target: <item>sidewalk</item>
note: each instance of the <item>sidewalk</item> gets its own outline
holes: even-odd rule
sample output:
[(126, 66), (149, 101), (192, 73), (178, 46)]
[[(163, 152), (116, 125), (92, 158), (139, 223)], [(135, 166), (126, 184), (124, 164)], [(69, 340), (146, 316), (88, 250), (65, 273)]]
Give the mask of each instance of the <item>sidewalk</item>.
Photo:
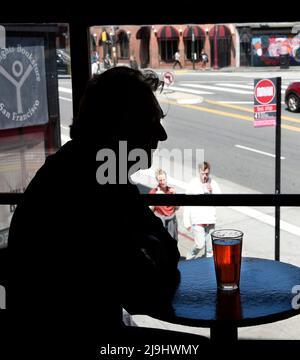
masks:
[[(247, 256), (270, 259), (274, 259), (274, 225), (273, 227), (274, 212), (273, 208), (224, 207), (223, 207), (217, 207), (217, 227), (237, 228), (243, 231), (245, 235), (243, 245), (243, 256)], [(239, 339), (292, 340), (300, 340), (300, 315), (286, 320), (273, 323), (251, 327), (239, 328), (238, 333)], [(287, 227), (281, 231), (281, 261), (300, 266), (300, 227), (299, 212), (298, 208), (286, 208), (287, 215), (282, 214), (283, 222), (287, 218), (289, 222), (293, 222), (294, 228)], [(152, 327), (193, 333), (210, 337), (210, 329), (176, 325), (165, 322), (143, 315), (134, 315), (131, 320), (138, 326)], [(192, 237), (182, 225), (182, 208), (180, 208), (177, 214), (179, 226), (179, 237), (178, 246), (181, 256), (185, 258), (187, 251), (192, 245)], [(223, 193), (252, 193), (251, 189), (243, 188), (224, 179), (214, 177), (219, 184)], [(152, 187), (155, 183), (153, 174), (148, 170), (138, 177), (140, 183), (147, 187)], [(184, 193), (184, 183), (168, 177), (170, 185), (174, 185), (178, 193)], [(293, 234), (293, 230), (297, 230)]]
[(278, 66), (254, 67), (252, 66), (228, 67), (220, 68), (217, 69), (207, 67), (205, 70), (197, 69), (184, 68), (180, 69), (173, 69), (171, 65), (170, 68), (158, 68), (152, 69), (158, 72), (163, 72), (168, 71), (178, 73), (183, 73), (187, 72), (192, 73), (201, 73), (199, 74), (211, 73), (211, 72), (215, 73), (230, 72), (228, 73), (249, 72), (281, 72), (285, 73), (294, 72), (300, 72), (300, 66), (291, 66), (287, 69), (281, 68)]

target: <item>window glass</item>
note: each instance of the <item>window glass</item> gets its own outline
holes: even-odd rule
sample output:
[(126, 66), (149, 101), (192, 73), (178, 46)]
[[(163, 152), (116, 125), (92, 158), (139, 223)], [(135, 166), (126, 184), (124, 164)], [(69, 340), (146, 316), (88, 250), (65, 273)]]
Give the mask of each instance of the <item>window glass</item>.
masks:
[(68, 138), (68, 126), (72, 117), (71, 110), (71, 88), (70, 84), (71, 66), (68, 24), (32, 24), (28, 25), (2, 24), (5, 31), (5, 42), (1, 45), (0, 56), (0, 192), (23, 192), (36, 172), (45, 161), (46, 156), (55, 152)]
[[(95, 60), (100, 59), (95, 72), (105, 71), (108, 67), (122, 65), (153, 69), (165, 83), (163, 93), (156, 93), (161, 106), (167, 115), (163, 122), (168, 134), (168, 139), (160, 144), (155, 156), (168, 162), (167, 170), (173, 169), (169, 175), (180, 181), (190, 181), (182, 173), (182, 168), (188, 167), (195, 173), (199, 160), (196, 156), (196, 151), (202, 152), (202, 158), (211, 163), (213, 175), (221, 181), (224, 193), (275, 193), (275, 176), (276, 136), (274, 123), (269, 127), (264, 122), (254, 123), (254, 119), (275, 118), (275, 114), (258, 109), (259, 114), (254, 115), (254, 80), (280, 77), (282, 81), (281, 96), (281, 193), (298, 193), (300, 188), (297, 162), (299, 150), (297, 138), (299, 118), (297, 114), (288, 109), (284, 101), (287, 87), (291, 82), (300, 80), (298, 73), (299, 32), (295, 22), (283, 23), (211, 24), (156, 24), (140, 26), (125, 25), (117, 26), (92, 26), (91, 33), (96, 40)], [(293, 95), (290, 101), (296, 112), (300, 97)], [(177, 50), (182, 71), (174, 56)], [(207, 61), (202, 61), (202, 50), (207, 56)], [(177, 151), (177, 157), (169, 155)], [(180, 169), (174, 169), (176, 161)], [(152, 173), (156, 172), (153, 166)]]

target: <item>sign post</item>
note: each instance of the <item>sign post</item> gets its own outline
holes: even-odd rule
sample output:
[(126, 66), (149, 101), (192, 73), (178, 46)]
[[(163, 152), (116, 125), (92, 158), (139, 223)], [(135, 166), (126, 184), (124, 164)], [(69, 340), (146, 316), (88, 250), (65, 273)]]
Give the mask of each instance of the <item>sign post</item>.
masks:
[[(275, 194), (280, 194), (281, 190), (281, 80), (280, 76), (275, 78), (265, 79), (254, 79), (254, 127), (269, 126), (276, 126), (275, 145)], [(279, 256), (280, 252), (280, 206), (275, 206), (275, 260), (280, 260)]]
[(165, 72), (164, 74), (163, 72), (163, 80), (165, 84), (165, 85), (169, 86), (173, 84), (174, 82), (175, 77), (173, 73), (169, 72)]

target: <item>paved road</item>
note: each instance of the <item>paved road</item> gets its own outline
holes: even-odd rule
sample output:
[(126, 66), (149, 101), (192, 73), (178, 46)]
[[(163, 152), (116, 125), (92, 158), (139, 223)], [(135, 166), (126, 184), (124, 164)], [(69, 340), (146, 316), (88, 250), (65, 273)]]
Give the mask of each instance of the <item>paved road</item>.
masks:
[[(274, 157), (237, 147), (235, 145), (245, 146), (274, 155), (274, 128), (254, 129), (252, 123), (252, 102), (251, 87), (253, 77), (261, 77), (261, 71), (257, 74), (218, 74), (187, 74), (183, 72), (176, 75), (177, 81), (172, 90), (160, 98), (161, 103), (168, 115), (165, 125), (170, 138), (162, 145), (166, 148), (203, 148), (208, 159), (212, 159), (214, 176), (219, 183), (224, 193), (235, 193), (274, 192)], [(243, 230), (245, 234), (243, 249), (243, 256), (274, 258), (274, 208), (222, 207), (217, 208), (218, 227), (231, 227)], [(298, 208), (286, 208), (281, 210), (281, 261), (300, 266), (300, 218)], [(282, 154), (286, 159), (282, 160), (283, 180), (283, 189), (298, 192), (299, 167), (297, 161), (299, 150), (298, 130), (285, 128), (282, 132), (283, 149)], [(239, 338), (286, 339), (299, 339), (300, 316), (272, 324), (240, 329)], [(71, 122), (72, 115), (70, 81), (60, 80), (60, 102), (62, 125), (62, 142), (68, 141), (68, 126)], [(144, 316), (134, 316), (135, 322), (141, 326), (151, 326), (202, 334), (208, 336), (210, 330), (173, 325)], [(192, 243), (191, 236), (182, 225), (182, 207), (178, 212), (180, 236), (179, 241), (179, 249), (183, 258)], [(137, 180), (143, 193), (150, 187), (154, 185), (154, 167), (147, 171), (139, 173)], [(178, 193), (185, 191), (186, 181), (169, 175), (169, 182), (175, 186)], [(296, 72), (282, 73), (285, 87), (290, 79), (294, 79)], [(283, 125), (298, 127), (299, 121), (284, 121)], [(283, 110), (284, 116), (300, 120), (299, 114), (293, 115)], [(206, 88), (197, 88), (183, 84), (206, 85)], [(264, 74), (265, 77), (280, 76), (280, 73)], [(224, 91), (224, 88), (239, 90), (235, 92)], [(211, 93), (207, 94), (194, 93), (189, 90)]]
[[(204, 150), (206, 159), (210, 159), (217, 175), (259, 192), (268, 193), (274, 191), (275, 155), (275, 127), (253, 128), (253, 79), (258, 76), (262, 77), (262, 73), (253, 75), (245, 74), (204, 74), (199, 73), (195, 75), (183, 74), (176, 75), (177, 81), (160, 98), (168, 115), (165, 125), (169, 135), (169, 141), (160, 145), (169, 149), (176, 148), (199, 148)], [(300, 188), (299, 175), (297, 167), (299, 150), (300, 115), (287, 112), (283, 104), (282, 115), (282, 191), (286, 193), (295, 193)], [(283, 94), (290, 80), (283, 77)], [(265, 76), (275, 76), (269, 73)]]
[[(300, 78), (297, 72), (239, 73), (191, 72), (177, 71), (175, 77), (176, 81), (174, 85), (166, 89), (159, 99), (164, 110), (168, 115), (164, 123), (169, 136), (168, 140), (160, 145), (160, 149), (179, 149), (182, 153), (184, 149), (203, 149), (205, 158), (210, 160), (213, 165), (214, 173), (218, 176), (250, 189), (254, 192), (270, 193), (274, 192), (275, 154), (275, 127), (253, 128), (253, 79), (264, 76), (269, 77), (282, 76), (283, 91), (291, 80)], [(296, 193), (300, 187), (300, 179), (298, 167), (298, 155), (300, 151), (299, 133), (300, 129), (300, 114), (292, 114), (286, 111), (283, 104), (282, 117), (282, 193)], [(61, 79), (60, 84), (61, 93), (60, 98), (61, 104), (63, 142), (68, 139), (68, 126), (71, 121), (71, 102), (70, 81)], [(194, 158), (191, 166), (196, 167)], [(190, 161), (190, 157), (185, 160)]]

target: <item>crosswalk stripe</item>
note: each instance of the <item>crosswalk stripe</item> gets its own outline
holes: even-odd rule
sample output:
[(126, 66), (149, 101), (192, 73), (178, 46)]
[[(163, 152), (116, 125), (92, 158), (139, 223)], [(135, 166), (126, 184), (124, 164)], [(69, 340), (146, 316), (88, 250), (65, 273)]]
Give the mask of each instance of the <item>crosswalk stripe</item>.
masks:
[[(236, 88), (247, 89), (252, 89), (252, 90), (254, 89), (254, 85), (253, 84), (251, 85), (236, 84), (232, 83), (217, 83), (214, 85), (221, 86), (232, 87)], [(281, 88), (285, 90), (288, 86), (289, 85), (282, 85)]]
[[(199, 84), (183, 83), (185, 84), (180, 84), (184, 87), (178, 86), (172, 86), (171, 88), (178, 91), (187, 92), (197, 94), (213, 94), (215, 93), (205, 91), (201, 92), (203, 90), (199, 90), (199, 92), (194, 92), (190, 89), (188, 88), (204, 89), (217, 91), (222, 92), (227, 92), (239, 94), (249, 94), (253, 95), (254, 91), (254, 86), (248, 85), (239, 84), (225, 83), (217, 83), (214, 85), (205, 85)], [(281, 91), (282, 94), (284, 94), (287, 87), (287, 85), (283, 85)], [(245, 89), (249, 89), (249, 91), (247, 90)]]
[(185, 92), (199, 95), (206, 94), (214, 94), (211, 92), (203, 91), (190, 89), (182, 87), (172, 86), (168, 87), (172, 90)]
[(244, 89), (248, 89), (253, 90), (254, 86), (252, 85), (235, 84), (233, 83), (217, 83), (214, 85), (221, 86), (232, 87)]
[(253, 94), (253, 91), (239, 90), (235, 89), (231, 89), (224, 87), (220, 87), (208, 85), (192, 84), (185, 83), (181, 85), (183, 86), (195, 88), (212, 90), (219, 91), (234, 93), (241, 94)]

